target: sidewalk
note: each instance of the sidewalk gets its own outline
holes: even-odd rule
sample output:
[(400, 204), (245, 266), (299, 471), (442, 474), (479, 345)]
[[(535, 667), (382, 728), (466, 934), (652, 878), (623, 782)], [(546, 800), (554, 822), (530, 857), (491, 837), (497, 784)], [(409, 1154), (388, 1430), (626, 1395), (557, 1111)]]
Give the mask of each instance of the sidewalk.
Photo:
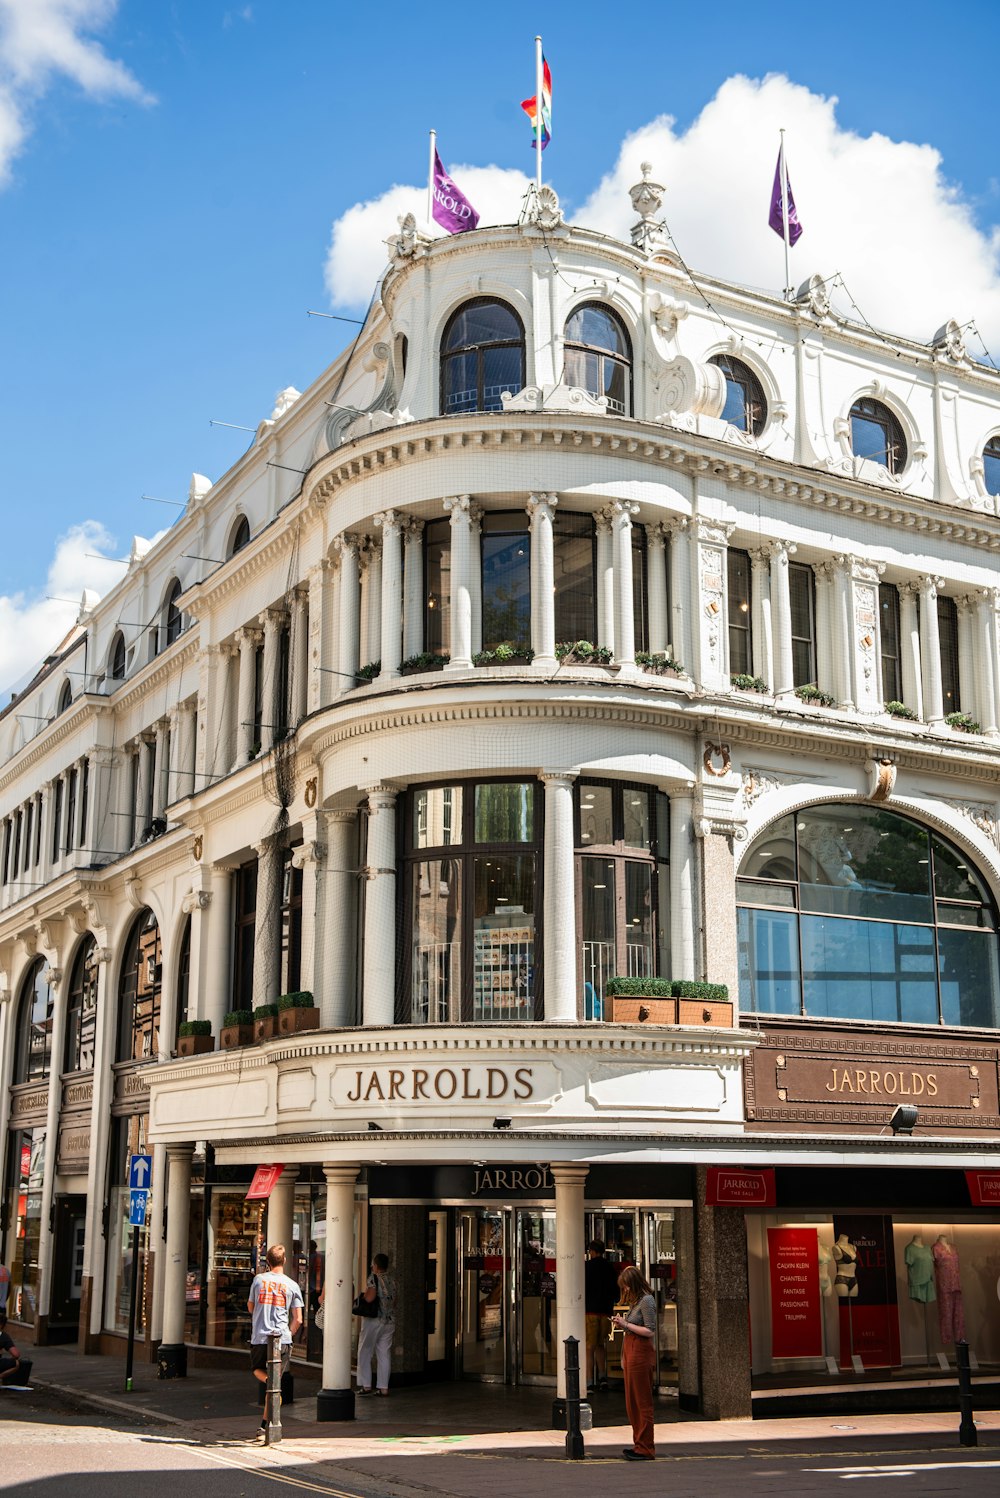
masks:
[[(402, 1491), (420, 1489), (474, 1497), (497, 1489), (482, 1463), (502, 1463), (504, 1494), (536, 1493), (540, 1478), (549, 1498), (565, 1492), (590, 1492), (584, 1470), (601, 1468), (600, 1491), (607, 1489), (607, 1462), (614, 1461), (629, 1493), (633, 1488), (620, 1449), (631, 1442), (621, 1395), (597, 1396), (593, 1402), (595, 1428), (584, 1435), (587, 1463), (565, 1462), (564, 1433), (549, 1428), (552, 1390), (459, 1384), (400, 1388), (386, 1400), (358, 1397), (356, 1421), (321, 1425), (315, 1421), (315, 1383), (297, 1379), (295, 1402), (283, 1410), (284, 1440), (279, 1447), (264, 1450), (247, 1445), (260, 1418), (249, 1369), (215, 1370), (192, 1368), (187, 1379), (159, 1381), (155, 1365), (135, 1363), (132, 1393), (125, 1393), (125, 1359), (89, 1357), (59, 1347), (34, 1349), (32, 1384), (100, 1409), (176, 1430), (176, 1438), (214, 1449), (227, 1464), (308, 1467), (360, 1487), (389, 1484)], [(958, 1413), (840, 1416), (712, 1422), (681, 1414), (671, 1400), (658, 1400), (656, 1438), (659, 1457), (683, 1461), (730, 1460), (749, 1451), (777, 1457), (810, 1451), (850, 1458), (931, 1450), (958, 1452)], [(980, 1455), (1000, 1452), (1000, 1410), (976, 1411)]]

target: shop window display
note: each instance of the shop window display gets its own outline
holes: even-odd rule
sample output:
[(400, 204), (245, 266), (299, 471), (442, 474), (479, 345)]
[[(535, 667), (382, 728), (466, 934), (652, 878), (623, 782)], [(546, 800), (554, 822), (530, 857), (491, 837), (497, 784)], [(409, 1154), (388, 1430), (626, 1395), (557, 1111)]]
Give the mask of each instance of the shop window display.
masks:
[(41, 1229), (42, 1182), (45, 1150), (45, 1129), (13, 1131), (9, 1134), (6, 1209), (7, 1239), (7, 1265), (10, 1275), (7, 1312), (12, 1321), (33, 1324), (36, 1312), (38, 1285), (38, 1264)]
[(131, 1155), (146, 1152), (147, 1115), (134, 1115), (114, 1120), (109, 1178), (109, 1225), (107, 1249), (107, 1271), (104, 1322), (106, 1330), (122, 1333), (128, 1332), (130, 1295), (133, 1273), (138, 1275), (136, 1310), (137, 1335), (145, 1335), (149, 1286), (147, 1276), (148, 1227), (140, 1231), (138, 1263), (133, 1262), (134, 1231), (129, 1222), (128, 1162)]
[(205, 1341), (210, 1346), (242, 1346), (249, 1341), (250, 1325), (247, 1303), (251, 1284), (255, 1273), (262, 1228), (263, 1207), (260, 1202), (246, 1200), (246, 1186), (231, 1189), (212, 1187), (208, 1215)]

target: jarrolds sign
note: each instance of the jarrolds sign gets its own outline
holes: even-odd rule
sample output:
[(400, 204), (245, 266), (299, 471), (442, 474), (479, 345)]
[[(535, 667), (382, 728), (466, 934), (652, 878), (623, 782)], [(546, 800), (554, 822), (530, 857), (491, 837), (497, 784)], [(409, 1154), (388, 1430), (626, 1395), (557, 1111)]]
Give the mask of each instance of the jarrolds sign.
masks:
[(510, 1067), (477, 1065), (465, 1066), (419, 1066), (405, 1064), (398, 1066), (361, 1067), (353, 1069), (338, 1067), (331, 1081), (332, 1100), (342, 1106), (381, 1103), (411, 1103), (440, 1104), (529, 1102), (536, 1097), (535, 1068), (531, 1066)]
[(747, 1125), (770, 1128), (783, 1121), (799, 1127), (836, 1125), (869, 1133), (885, 1126), (899, 1102), (918, 1106), (921, 1133), (997, 1129), (1000, 1124), (1000, 1046), (980, 1043), (917, 1038), (911, 1033), (845, 1033), (841, 1030), (802, 1027), (793, 1031), (770, 1028), (764, 1021), (765, 1041), (747, 1060), (745, 1074)]

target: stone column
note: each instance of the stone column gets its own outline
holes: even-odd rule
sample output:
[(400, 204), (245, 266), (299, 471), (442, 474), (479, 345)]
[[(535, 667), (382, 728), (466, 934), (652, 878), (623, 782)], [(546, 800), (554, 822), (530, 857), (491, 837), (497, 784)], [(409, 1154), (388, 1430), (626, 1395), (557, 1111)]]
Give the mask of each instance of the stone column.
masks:
[(276, 730), (281, 714), (278, 701), (279, 662), (281, 635), (285, 620), (284, 612), (278, 608), (269, 608), (261, 614), (260, 621), (263, 631), (263, 661), (261, 691), (261, 715), (260, 746), (261, 754), (265, 754), (272, 748), (276, 738)]
[(256, 651), (261, 639), (260, 631), (251, 627), (244, 627), (236, 635), (239, 651), (236, 739), (236, 757), (232, 769), (237, 769), (251, 761), (255, 730), (255, 699)]
[(588, 1173), (587, 1165), (572, 1163), (553, 1163), (550, 1168), (555, 1187), (556, 1233), (556, 1287), (558, 1336), (560, 1345), (557, 1363), (557, 1397), (553, 1407), (553, 1424), (556, 1429), (565, 1426), (565, 1370), (562, 1343), (571, 1335), (579, 1342), (581, 1375), (585, 1398), (586, 1379), (585, 1258), (584, 1209), (584, 1188)]
[(403, 658), (407, 659), (424, 651), (424, 585), (423, 540), (424, 522), (411, 516), (403, 522), (404, 550), (403, 593)]
[(382, 535), (380, 651), (382, 680), (387, 684), (398, 678), (402, 652), (403, 566), (402, 537), (403, 518), (397, 511), (389, 510), (375, 516), (375, 524), (382, 528)]
[(210, 900), (201, 950), (203, 957), (197, 977), (198, 1007), (201, 1017), (211, 1020), (214, 1034), (220, 1035), (224, 1015), (234, 1007), (231, 983), (231, 973), (233, 870), (225, 865), (212, 865), (210, 869)]
[(307, 679), (306, 692), (307, 711), (313, 713), (328, 705), (340, 689), (334, 671), (333, 633), (332, 562), (325, 557), (307, 570), (308, 584), (306, 666)]
[(654, 654), (666, 652), (670, 643), (668, 631), (668, 609), (666, 555), (667, 527), (662, 523), (646, 525), (647, 545), (649, 650)]
[(326, 859), (316, 865), (318, 922), (315, 943), (315, 999), (321, 1011), (320, 1021), (322, 1028), (338, 1028), (360, 1023), (361, 1015), (356, 1012), (357, 974), (358, 812), (352, 809), (324, 812)]
[(840, 668), (838, 664), (839, 646), (835, 621), (836, 612), (834, 594), (836, 566), (832, 561), (825, 561), (814, 566), (815, 584), (815, 617), (817, 686), (830, 692), (839, 702), (840, 696), (838, 685)]
[(382, 552), (381, 543), (367, 536), (359, 554), (361, 573), (361, 599), (360, 622), (361, 629), (360, 660), (363, 666), (380, 659), (381, 646)]
[[(80, 1322), (81, 1349), (85, 1354), (99, 1353), (103, 1311), (107, 1246), (103, 1234), (103, 1206), (105, 1201), (110, 1145), (111, 1113), (114, 1091), (114, 1075), (111, 1068), (115, 1057), (117, 1006), (109, 991), (111, 986), (109, 966), (115, 954), (110, 946), (99, 945), (94, 953), (98, 966), (95, 1046), (87, 1174), (88, 1184)], [(107, 938), (106, 929), (95, 922), (95, 935), (99, 943)]]
[[(52, 865), (52, 845), (54, 804), (55, 798), (53, 780), (42, 782), (41, 791), (41, 811), (42, 819), (39, 867), (37, 873), (40, 884), (48, 881)], [(9, 857), (12, 862), (13, 854), (13, 818), (7, 818), (4, 824), (6, 834), (11, 838)], [(117, 840), (113, 846), (112, 851), (117, 851), (120, 845)], [(9, 877), (12, 882), (14, 877), (12, 868)], [(120, 829), (115, 828), (120, 835)]]
[(51, 1043), (52, 1064), (47, 1082), (46, 1145), (44, 1159), (40, 1216), (43, 1229), (40, 1234), (38, 1249), (38, 1296), (35, 1335), (37, 1342), (47, 1343), (47, 1329), (51, 1303), (53, 1234), (44, 1227), (51, 1222), (55, 1181), (58, 1129), (61, 1100), (62, 1059), (65, 1046), (67, 996), (63, 979), (69, 977), (60, 967), (49, 967), (46, 974), (49, 985), (54, 991)]
[(152, 750), (153, 767), (152, 774), (152, 819), (163, 818), (167, 799), (166, 789), (170, 756), (169, 721), (166, 717), (155, 722)]
[(323, 1168), (327, 1183), (325, 1273), (323, 1292), (324, 1323), (322, 1388), (317, 1397), (317, 1421), (345, 1421), (354, 1419), (355, 1397), (351, 1383), (352, 1361), (352, 1322), (354, 1247), (354, 1188), (359, 1169), (357, 1165), (325, 1164)]
[(294, 1279), (295, 1273), (292, 1251), (295, 1187), (299, 1172), (298, 1167), (286, 1165), (273, 1188), (267, 1202), (266, 1225), (265, 1235), (267, 1248), (279, 1243), (286, 1248), (286, 1272)]
[(694, 623), (693, 660), (685, 664), (700, 686), (709, 691), (727, 690), (729, 686), (728, 656), (728, 541), (734, 526), (705, 516), (695, 516), (691, 526), (695, 557), (693, 569), (694, 597), (693, 619)]
[(767, 684), (769, 690), (773, 690), (774, 677), (770, 581), (770, 557), (767, 549), (755, 549), (749, 553), (751, 561), (751, 594), (753, 673)]
[(360, 608), (359, 539), (345, 533), (338, 538), (336, 544), (340, 557), (338, 671), (338, 690), (340, 694), (353, 690), (358, 684), (360, 633)]
[(944, 718), (940, 644), (937, 608), (938, 589), (944, 586), (943, 578), (929, 576), (919, 579), (919, 615), (923, 702), (925, 719), (930, 724), (940, 724)]
[(536, 493), (530, 496), (526, 506), (530, 521), (532, 590), (530, 602), (531, 640), (535, 662), (551, 669), (556, 668), (555, 641), (554, 551), (553, 516), (558, 500), (556, 495)]
[(692, 604), (692, 593), (690, 563), (689, 520), (679, 517), (670, 524), (670, 640), (672, 656), (687, 670), (692, 670), (692, 649), (690, 619)]
[(254, 949), (253, 1007), (277, 1000), (280, 978), (280, 912), (283, 859), (281, 842), (278, 837), (270, 836), (254, 847), (258, 857)]
[[(137, 789), (141, 759), (137, 759), (141, 746), (141, 741), (133, 740), (126, 743), (119, 757), (115, 789), (114, 846), (119, 852), (129, 851), (138, 835), (138, 798)], [(53, 787), (53, 817), (55, 795)], [(134, 783), (137, 791), (132, 794)]]
[(577, 987), (577, 932), (575, 906), (573, 800), (575, 775), (561, 771), (542, 771), (540, 776), (545, 790), (544, 864), (545, 911), (543, 957), (544, 1015), (548, 1022), (575, 1022), (578, 1018)]
[(317, 837), (307, 835), (307, 824), (311, 824), (308, 830), (315, 832), (316, 818), (303, 818), (304, 841), (292, 850), (292, 866), (302, 872), (301, 907), (301, 932), (300, 987), (304, 991), (313, 993), (316, 1003), (316, 944), (318, 872), (326, 851)]
[(363, 1022), (365, 1026), (392, 1025), (395, 1013), (396, 947), (396, 789), (384, 784), (364, 788), (368, 801), (367, 865), (364, 871), (365, 887), (363, 993)]
[(952, 704), (950, 710), (961, 710), (976, 719), (980, 717), (979, 704), (980, 699), (977, 641), (976, 600), (973, 595), (956, 599), (956, 612), (959, 662), (959, 701)]
[[(746, 841), (746, 827), (726, 807), (727, 797), (717, 798), (717, 788), (704, 786), (694, 821), (694, 831), (701, 841), (699, 906), (702, 917), (702, 950), (697, 956), (705, 982), (726, 985), (735, 1002), (739, 985), (738, 942), (734, 841)], [(718, 814), (704, 805), (708, 795), (719, 808)]]
[(290, 727), (294, 728), (304, 719), (309, 710), (309, 669), (310, 647), (309, 612), (309, 589), (297, 585), (292, 594), (290, 637)]
[(180, 800), (190, 796), (195, 791), (196, 737), (196, 725), (195, 708), (193, 702), (183, 702), (173, 716), (172, 743), (176, 745), (176, 751), (173, 755), (174, 767), (172, 779), (168, 787), (168, 800)]
[(482, 650), (483, 634), (482, 561), (482, 508), (474, 504), (470, 508), (469, 541), (469, 591), (471, 611), (471, 644), (473, 657)]
[[(136, 820), (134, 830), (133, 841), (138, 841), (146, 830), (150, 819), (149, 812), (151, 776), (153, 772), (151, 745), (146, 734), (140, 734), (137, 743), (137, 770), (135, 796), (135, 806)], [(62, 838), (60, 834), (60, 848), (62, 845)], [(64, 792), (64, 804), (67, 799)]]
[(614, 653), (615, 638), (614, 633), (615, 612), (614, 605), (614, 579), (613, 546), (611, 518), (605, 509), (595, 514), (597, 565), (597, 643), (606, 646)]
[(901, 686), (904, 704), (912, 709), (920, 720), (924, 717), (923, 702), (920, 630), (919, 632), (917, 601), (919, 594), (919, 585), (914, 582), (899, 584), (901, 653)]
[(470, 669), (472, 664), (472, 622), (473, 608), (471, 568), (472, 550), (471, 538), (472, 502), (470, 494), (444, 500), (444, 509), (450, 513), (451, 529), (451, 640), (450, 663), (446, 670), (463, 671)]
[[(93, 805), (95, 791), (88, 756), (82, 756), (77, 763), (77, 781), (78, 789), (76, 813), (77, 825), (74, 834), (74, 846), (78, 849), (90, 849), (95, 845), (87, 840), (88, 829), (87, 824)], [(31, 847), (25, 847), (25, 871), (31, 867)], [(32, 840), (35, 835), (32, 829)]]
[(695, 875), (694, 866), (695, 850), (693, 830), (693, 794), (689, 791), (671, 792), (669, 805), (670, 969), (672, 976), (692, 981), (696, 978), (695, 945)]
[(789, 581), (789, 558), (796, 550), (795, 546), (777, 540), (770, 545), (772, 626), (774, 635), (774, 679), (771, 684), (774, 697), (789, 699), (794, 690)]
[(611, 512), (615, 592), (614, 597), (614, 619), (616, 660), (622, 665), (629, 666), (635, 663), (632, 548), (632, 516), (638, 513), (638, 505), (625, 501), (614, 501), (607, 507)]
[(980, 590), (978, 602), (980, 704), (978, 716), (984, 733), (990, 737), (996, 737), (998, 732), (997, 690), (998, 666), (996, 647), (996, 627), (998, 592), (994, 589)]
[(745, 1217), (742, 1207), (705, 1207), (707, 1168), (699, 1165), (695, 1170), (695, 1202), (693, 1210), (696, 1263), (695, 1275), (686, 1277), (693, 1293), (696, 1284), (701, 1377), (700, 1414), (709, 1419), (748, 1419), (752, 1416), (749, 1332), (749, 1295)]
[(186, 1377), (187, 1351), (185, 1344), (186, 1281), (188, 1259), (191, 1186), (192, 1144), (166, 1146), (167, 1176), (167, 1222), (163, 1289), (162, 1342), (157, 1355), (160, 1368), (169, 1370), (168, 1376)]
[(879, 582), (884, 569), (883, 564), (874, 564), (855, 556), (846, 558), (847, 576), (846, 630), (848, 655), (852, 673), (852, 701), (857, 711), (870, 714), (878, 711), (882, 700), (879, 598)]

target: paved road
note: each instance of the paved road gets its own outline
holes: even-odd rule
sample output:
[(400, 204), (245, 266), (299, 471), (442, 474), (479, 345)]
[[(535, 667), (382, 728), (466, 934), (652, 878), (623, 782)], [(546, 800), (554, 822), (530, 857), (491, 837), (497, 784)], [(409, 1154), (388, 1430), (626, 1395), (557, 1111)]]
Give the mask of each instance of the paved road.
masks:
[(464, 1451), (432, 1437), (388, 1437), (379, 1452), (338, 1458), (320, 1438), (290, 1434), (280, 1447), (268, 1450), (215, 1435), (203, 1426), (187, 1431), (137, 1414), (88, 1410), (52, 1392), (0, 1393), (0, 1491), (4, 1498), (213, 1498), (289, 1498), (292, 1492), (338, 1498), (606, 1498), (611, 1490), (617, 1498), (710, 1498), (737, 1492), (740, 1498), (807, 1498), (811, 1495), (892, 1493), (993, 1498), (1000, 1490), (1000, 1438), (991, 1429), (978, 1449), (966, 1451), (936, 1435), (785, 1443), (769, 1442), (758, 1426), (739, 1447), (699, 1446), (696, 1439), (650, 1465), (628, 1465), (597, 1431), (588, 1436), (588, 1459), (582, 1463), (565, 1462), (558, 1447), (512, 1447), (502, 1452)]

